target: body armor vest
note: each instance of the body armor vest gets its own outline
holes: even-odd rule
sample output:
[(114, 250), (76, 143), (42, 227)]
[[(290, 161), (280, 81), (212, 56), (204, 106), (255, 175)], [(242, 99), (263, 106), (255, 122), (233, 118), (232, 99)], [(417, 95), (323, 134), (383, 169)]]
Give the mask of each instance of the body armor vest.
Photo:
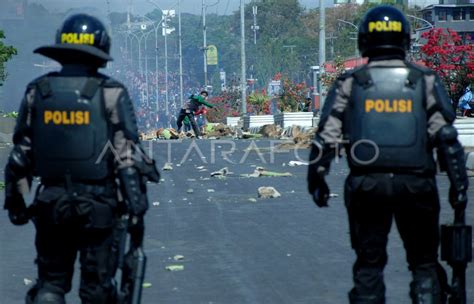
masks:
[(111, 150), (107, 148), (112, 134), (106, 117), (103, 97), (102, 80), (97, 78), (77, 77), (45, 77), (38, 82), (38, 90), (33, 104), (32, 127), (33, 132), (32, 141), (35, 175), (46, 179), (63, 179), (69, 177), (73, 181), (90, 180), (101, 180), (108, 176)]
[(354, 79), (348, 114), (345, 118), (345, 124), (349, 128), (343, 131), (349, 142), (347, 147), (349, 166), (354, 170), (364, 172), (418, 172), (422, 173), (435, 172), (435, 165), (432, 152), (428, 145), (427, 122), (423, 75), (420, 71), (406, 67), (392, 68), (377, 67), (375, 68), (364, 68), (354, 73)]

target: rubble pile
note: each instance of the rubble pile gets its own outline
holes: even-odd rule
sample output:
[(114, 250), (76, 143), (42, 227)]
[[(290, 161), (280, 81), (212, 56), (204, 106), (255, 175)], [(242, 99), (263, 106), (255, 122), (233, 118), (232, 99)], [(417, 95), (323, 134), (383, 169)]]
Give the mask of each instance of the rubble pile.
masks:
[(281, 127), (274, 124), (268, 124), (270, 125), (266, 125), (262, 126), (259, 132), (263, 137), (274, 138), (280, 138), (282, 135), (283, 131)]
[(204, 135), (208, 137), (213, 137), (217, 138), (224, 137), (234, 136), (235, 132), (231, 127), (224, 124), (218, 123), (220, 124), (209, 124), (206, 126), (205, 133)]

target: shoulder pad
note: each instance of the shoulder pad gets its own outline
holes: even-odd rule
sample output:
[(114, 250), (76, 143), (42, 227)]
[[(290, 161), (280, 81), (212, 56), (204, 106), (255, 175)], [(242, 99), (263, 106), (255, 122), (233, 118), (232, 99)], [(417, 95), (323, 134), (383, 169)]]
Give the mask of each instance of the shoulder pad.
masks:
[(373, 85), (373, 81), (371, 75), (370, 76), (368, 65), (363, 65), (351, 71), (349, 75), (354, 78), (356, 83), (357, 83), (364, 88), (367, 88)]
[(408, 67), (415, 70), (420, 72), (426, 75), (434, 74), (434, 72), (430, 69), (426, 67), (416, 64), (412, 62), (405, 62), (407, 66)]
[(31, 81), (28, 85), (28, 87), (32, 87), (36, 86), (39, 82), (43, 81), (49, 77), (53, 77), (58, 75), (60, 73), (56, 72), (51, 72), (46, 74), (45, 74), (38, 77)]
[(118, 87), (125, 88), (125, 87), (122, 83), (115, 79), (108, 76), (103, 75), (104, 77), (103, 87), (106, 88), (116, 88)]

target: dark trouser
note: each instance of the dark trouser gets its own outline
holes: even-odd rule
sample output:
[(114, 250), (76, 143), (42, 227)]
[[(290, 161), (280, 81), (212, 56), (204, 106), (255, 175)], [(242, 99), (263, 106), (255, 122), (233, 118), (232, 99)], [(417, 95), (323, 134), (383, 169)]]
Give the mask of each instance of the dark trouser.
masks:
[[(65, 194), (64, 189), (55, 187), (45, 189), (36, 199), (34, 204), (35, 224), (37, 230), (35, 243), (37, 251), (38, 280), (36, 285), (29, 291), (27, 299), (33, 303), (41, 303), (53, 295), (62, 298), (71, 290), (71, 282), (73, 275), (75, 262), (78, 252), (81, 268), (81, 274), (79, 295), (83, 303), (116, 303), (116, 294), (114, 278), (117, 267), (117, 255), (112, 255), (115, 237), (115, 214), (116, 204), (113, 197), (96, 196), (89, 194), (74, 196)], [(61, 301), (52, 301), (57, 304)]]
[(413, 303), (423, 303), (432, 304), (443, 303), (444, 296), (441, 288), (446, 282), (446, 274), (439, 264), (437, 253), (439, 242), (439, 202), (435, 177), (419, 177), (412, 175), (371, 174), (373, 175), (350, 175), (346, 181), (345, 190), (345, 201), (348, 212), (352, 247), (358, 256), (353, 268), (354, 288), (349, 292), (350, 303), (385, 303), (385, 289), (383, 271), (388, 259), (386, 248), (393, 217), (405, 247), (408, 264), (413, 277), (410, 294)]
[(194, 117), (194, 115), (190, 110), (182, 109), (181, 109), (178, 116), (177, 121), (178, 132), (182, 131), (181, 130), (184, 118), (187, 116), (194, 131), (195, 135), (196, 136), (200, 136), (201, 134), (199, 129), (196, 123), (196, 121)]

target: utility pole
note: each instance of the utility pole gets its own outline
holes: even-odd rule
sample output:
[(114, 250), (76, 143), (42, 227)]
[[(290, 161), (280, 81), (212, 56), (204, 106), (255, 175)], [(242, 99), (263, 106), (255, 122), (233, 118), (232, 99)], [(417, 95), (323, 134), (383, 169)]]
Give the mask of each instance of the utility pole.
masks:
[(206, 26), (206, 5), (205, 0), (202, 0), (203, 21), (203, 46), (204, 66), (204, 86), (206, 90), (207, 88), (208, 83), (207, 68), (207, 45)]
[(168, 83), (168, 49), (167, 45), (168, 27), (168, 10), (165, 15), (164, 17), (163, 15), (164, 20), (163, 25), (164, 29), (163, 34), (164, 32), (165, 50), (165, 103), (166, 107), (165, 112), (167, 116), (169, 113), (169, 104)]
[(241, 77), (241, 90), (242, 108), (242, 112), (243, 114), (247, 113), (246, 90), (246, 66), (245, 43), (245, 23), (244, 4), (244, 0), (240, 0), (240, 6), (241, 28), (241, 68), (242, 72)]
[(182, 42), (181, 21), (181, 17), (180, 0), (178, 0), (178, 27), (179, 47), (179, 69), (180, 89), (180, 105), (183, 105), (183, 65), (182, 46)]
[(254, 6), (252, 7), (253, 11), (253, 24), (251, 28), (253, 30), (254, 34), (254, 42), (255, 46), (257, 42), (257, 31), (259, 30), (259, 26), (257, 24), (257, 17), (256, 19), (258, 8), (257, 6)]
[[(325, 40), (325, 13), (324, 0), (319, 0), (320, 21), (319, 24), (319, 65), (320, 77), (324, 72), (324, 64), (326, 60), (325, 47), (326, 47)], [(320, 107), (321, 111), (324, 105), (324, 98), (322, 92), (322, 83), (323, 82), (319, 81), (318, 89), (320, 98)]]

